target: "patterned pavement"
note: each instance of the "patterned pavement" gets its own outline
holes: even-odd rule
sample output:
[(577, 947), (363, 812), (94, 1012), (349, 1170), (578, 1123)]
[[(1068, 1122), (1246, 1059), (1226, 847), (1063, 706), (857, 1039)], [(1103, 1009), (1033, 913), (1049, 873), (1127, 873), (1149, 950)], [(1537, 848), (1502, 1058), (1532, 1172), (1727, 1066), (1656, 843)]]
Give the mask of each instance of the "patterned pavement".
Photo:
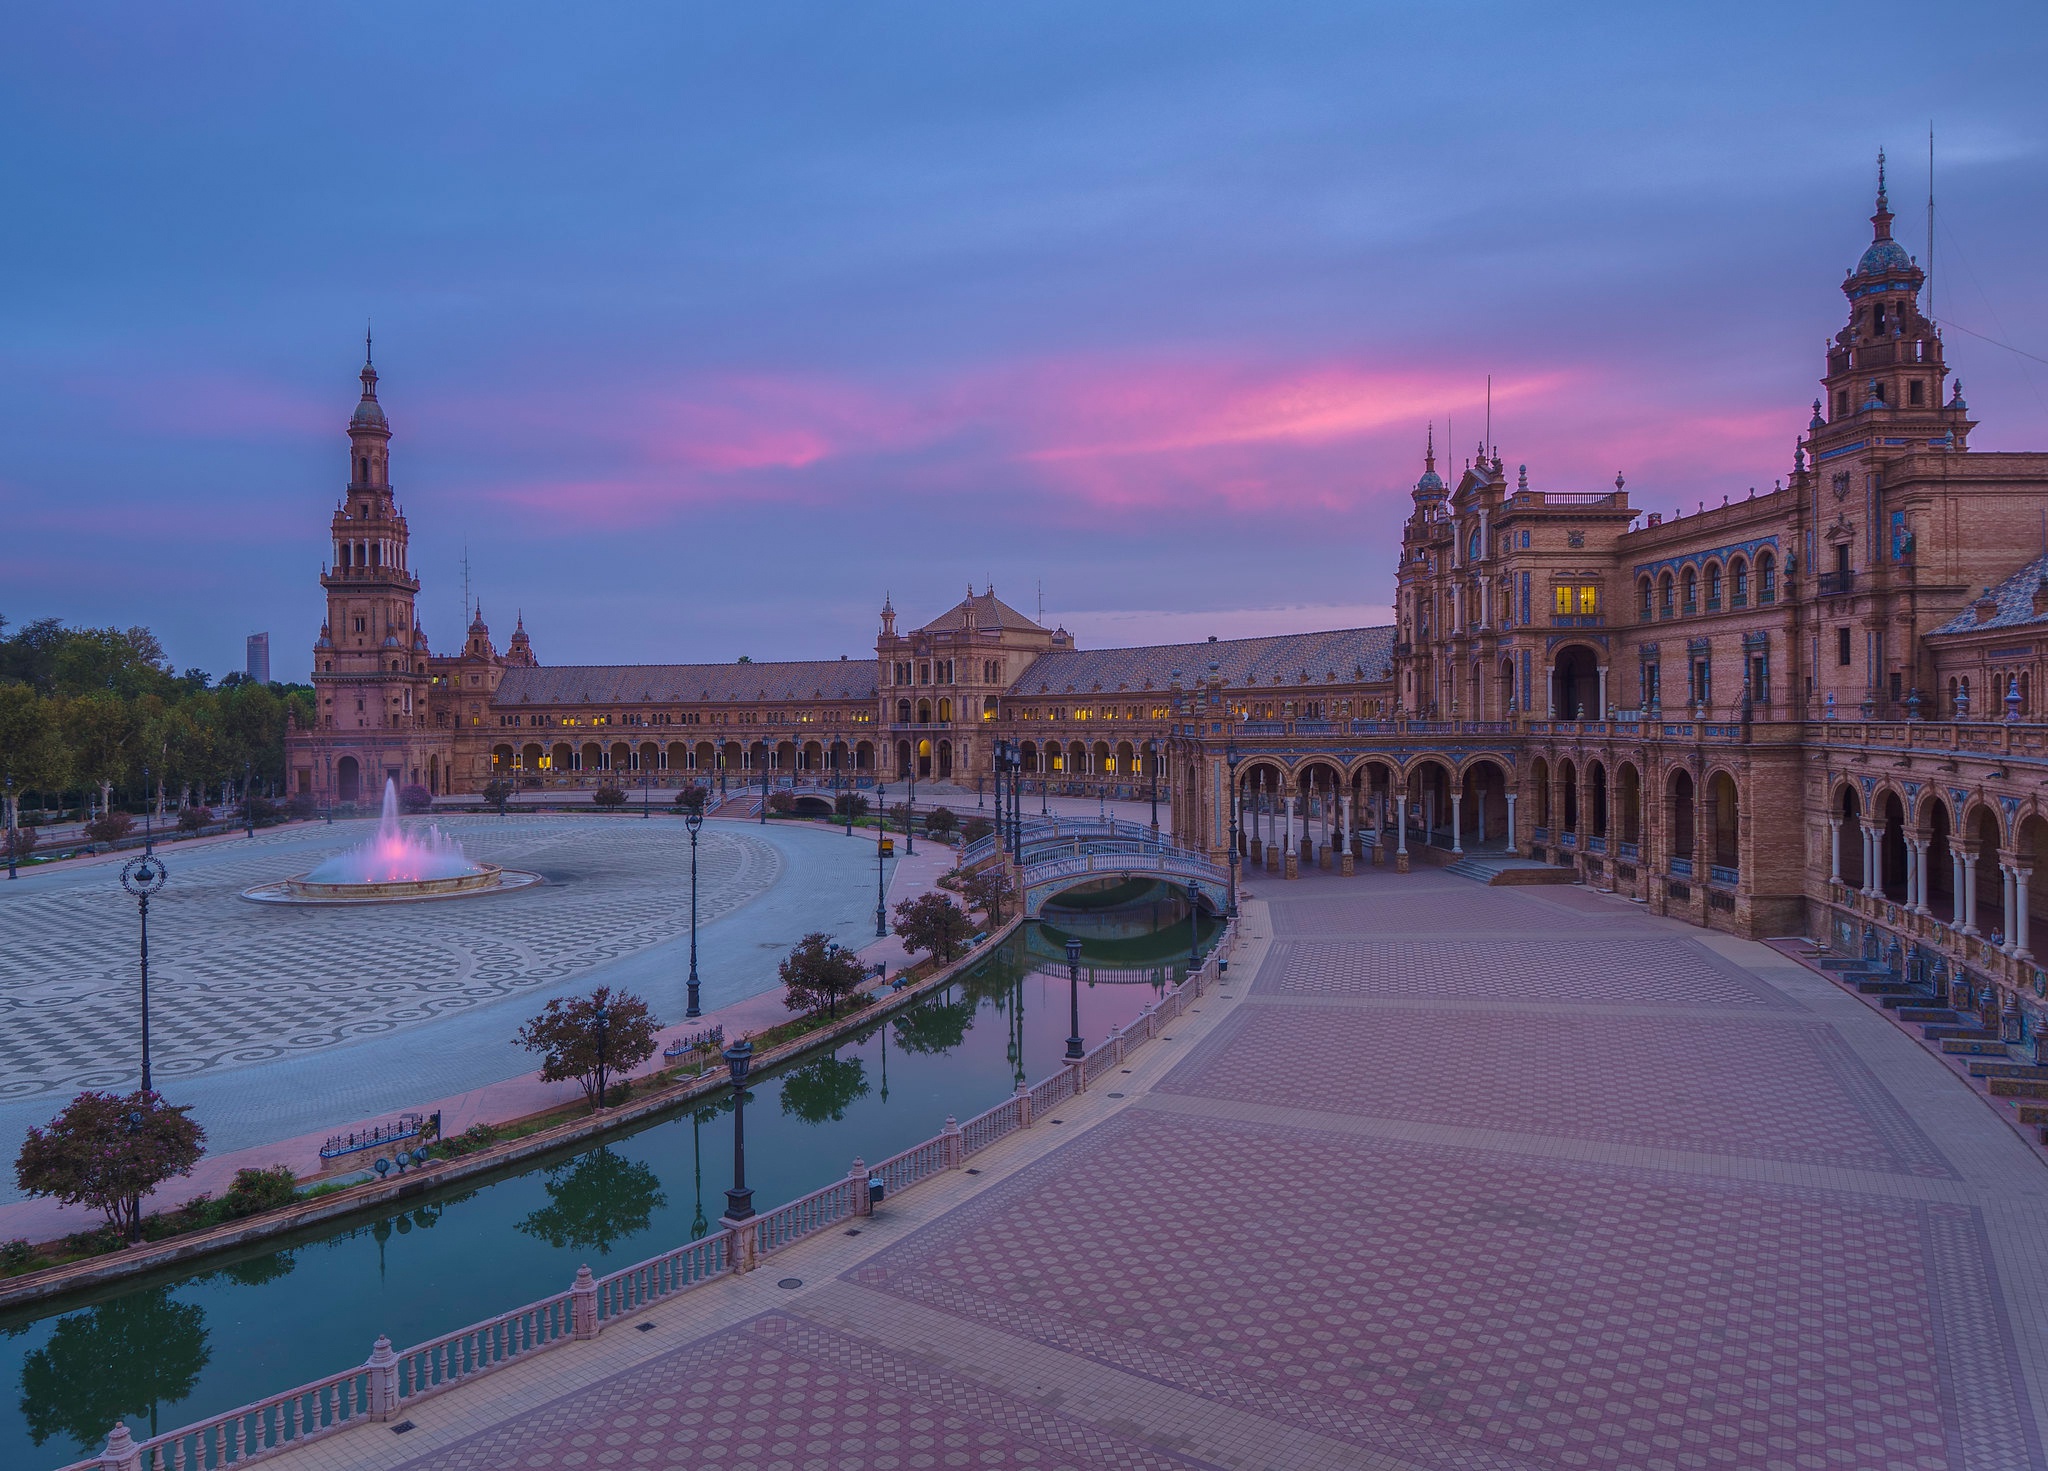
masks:
[(414, 1445), (354, 1431), (285, 1459), (286, 1467), (695, 1466), (853, 1470), (945, 1466), (1201, 1466), (1530, 1471), (1577, 1467), (1878, 1471), (2023, 1471), (2046, 1467), (2039, 1419), (2048, 1355), (2048, 1177), (2006, 1125), (1880, 1017), (1775, 953), (1585, 895), (1501, 894), (1432, 872), (1262, 883), (1239, 964), (1255, 979), (1207, 1002), (1112, 1085), (1061, 1107), (1062, 1129), (1036, 1128), (976, 1158), (980, 1178), (948, 1177), (903, 1198), (856, 1243), (835, 1233), (649, 1315), (653, 1332), (616, 1331), (417, 1407)]

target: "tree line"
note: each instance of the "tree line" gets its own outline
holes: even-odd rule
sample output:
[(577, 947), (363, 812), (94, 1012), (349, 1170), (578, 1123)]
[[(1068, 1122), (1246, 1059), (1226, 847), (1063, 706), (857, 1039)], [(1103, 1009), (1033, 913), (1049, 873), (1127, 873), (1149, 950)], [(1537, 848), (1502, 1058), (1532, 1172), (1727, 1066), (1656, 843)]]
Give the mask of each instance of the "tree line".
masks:
[(71, 628), (50, 617), (13, 627), (0, 615), (0, 778), (10, 778), (19, 811), (85, 809), (99, 811), (154, 802), (158, 812), (202, 804), (216, 792), (225, 803), (241, 790), (246, 773), (257, 791), (281, 792), (285, 781), (284, 734), (288, 712), (310, 727), (315, 706), (310, 686), (256, 682), (237, 672), (215, 684), (203, 669), (175, 671), (160, 642), (146, 627)]

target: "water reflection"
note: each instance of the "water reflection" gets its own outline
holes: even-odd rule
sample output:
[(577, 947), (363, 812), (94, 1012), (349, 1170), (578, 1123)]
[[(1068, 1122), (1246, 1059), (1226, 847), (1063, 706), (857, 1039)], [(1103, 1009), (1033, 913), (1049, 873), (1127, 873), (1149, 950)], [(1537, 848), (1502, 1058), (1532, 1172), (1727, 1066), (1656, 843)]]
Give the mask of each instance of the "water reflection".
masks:
[(517, 1222), (517, 1229), (557, 1248), (591, 1249), (608, 1255), (615, 1244), (648, 1229), (654, 1214), (668, 1204), (659, 1179), (646, 1163), (626, 1159), (607, 1146), (601, 1146), (570, 1162), (550, 1169), (544, 1187), (550, 1202)]
[(789, 1070), (781, 1075), (781, 1110), (809, 1124), (843, 1121), (847, 1107), (869, 1092), (863, 1058), (831, 1055)]
[(893, 1020), (892, 1025), (899, 1048), (907, 1052), (933, 1054), (946, 1052), (963, 1044), (979, 1005), (979, 1000), (972, 994), (956, 1000), (936, 1000), (914, 1008)]
[(98, 1452), (114, 1422), (132, 1417), (145, 1420), (151, 1434), (158, 1430), (158, 1411), (188, 1398), (211, 1357), (204, 1310), (196, 1304), (174, 1300), (170, 1284), (122, 1296), (60, 1320), (44, 1345), (25, 1356), (20, 1373), (20, 1411), (31, 1439), (38, 1447), (60, 1434), (69, 1438), (83, 1454)]

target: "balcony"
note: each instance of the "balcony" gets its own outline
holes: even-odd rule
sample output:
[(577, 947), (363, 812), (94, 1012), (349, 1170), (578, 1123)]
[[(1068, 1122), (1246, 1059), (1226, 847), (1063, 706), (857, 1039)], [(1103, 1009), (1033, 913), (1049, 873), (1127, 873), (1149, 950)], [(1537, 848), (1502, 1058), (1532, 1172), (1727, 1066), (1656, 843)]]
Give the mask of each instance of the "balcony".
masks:
[(1635, 842), (1622, 841), (1617, 844), (1617, 854), (1621, 859), (1632, 862), (1640, 861), (1640, 844)]
[(1690, 859), (1672, 858), (1669, 862), (1669, 871), (1672, 876), (1683, 878), (1691, 878), (1693, 874), (1693, 864)]
[(1711, 865), (1709, 870), (1711, 883), (1732, 887), (1737, 886), (1739, 882), (1739, 868), (1732, 866)]
[(1850, 594), (1854, 588), (1855, 573), (1851, 571), (1834, 571), (1820, 574), (1817, 579), (1817, 593), (1822, 596), (1837, 596)]

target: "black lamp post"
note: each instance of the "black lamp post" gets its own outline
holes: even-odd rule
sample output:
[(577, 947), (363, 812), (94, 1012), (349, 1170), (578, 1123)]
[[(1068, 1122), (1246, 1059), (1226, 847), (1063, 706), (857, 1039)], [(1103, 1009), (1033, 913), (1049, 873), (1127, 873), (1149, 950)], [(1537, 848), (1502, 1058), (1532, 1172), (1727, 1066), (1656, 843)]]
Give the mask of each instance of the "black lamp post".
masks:
[(143, 856), (129, 861), (122, 869), (120, 879), (123, 889), (137, 899), (140, 925), (139, 957), (141, 1030), (141, 1092), (152, 1091), (150, 1055), (148, 982), (149, 976), (147, 921), (150, 897), (161, 890), (167, 880), (167, 872), (162, 862), (146, 852)]
[(709, 1224), (704, 1215), (701, 1170), (701, 1125), (709, 1111), (704, 1109), (692, 1109), (693, 1158), (693, 1172), (695, 1192), (695, 1213), (690, 1227), (692, 1241), (700, 1239), (709, 1231)]
[(1011, 773), (1009, 822), (1012, 851), (1015, 858), (1021, 865), (1021, 810), (1022, 764), (1021, 745), (1012, 742), (1009, 753), (1009, 764)]
[(643, 791), (643, 819), (651, 818), (651, 779), (652, 773), (643, 767), (642, 779)]
[(697, 951), (698, 895), (698, 839), (703, 821), (702, 802), (687, 807), (685, 814), (685, 825), (690, 840), (691, 862), (690, 968), (688, 977), (686, 1018), (698, 1018), (701, 1014)]
[(766, 824), (768, 812), (769, 787), (769, 770), (770, 752), (768, 743), (764, 740), (761, 744), (760, 766), (761, 774), (762, 800), (759, 820), (762, 825)]
[(243, 813), (245, 821), (245, 836), (253, 838), (254, 832), (253, 812), (251, 802), (253, 775), (253, 762), (245, 759), (245, 780), (242, 798)]
[(1070, 1060), (1081, 1060), (1085, 1054), (1078, 1013), (1078, 990), (1082, 942), (1077, 939), (1068, 939), (1065, 944), (1070, 980), (1070, 1035), (1067, 1040), (1065, 1057)]
[(1147, 741), (1147, 750), (1150, 757), (1150, 796), (1151, 812), (1150, 825), (1156, 840), (1159, 827), (1158, 818), (1158, 740), (1154, 738)]
[(753, 1215), (752, 1192), (745, 1182), (744, 1151), (744, 1107), (748, 1097), (746, 1086), (753, 1050), (751, 1040), (744, 1039), (722, 1051), (728, 1065), (733, 1089), (734, 1115), (734, 1184), (727, 1192), (726, 1219), (736, 1221), (748, 1219)]
[[(887, 936), (886, 909), (885, 864), (887, 833), (885, 818), (877, 827), (876, 853), (877, 857), (877, 886), (876, 937), (881, 938)], [(886, 814), (886, 783), (877, 787), (878, 800), (884, 804), (883, 810)]]
[(606, 1107), (606, 1076), (609, 1018), (609, 1007), (605, 1001), (598, 1000), (594, 1016), (597, 1026), (597, 1069), (598, 1085), (596, 1106), (600, 1111)]
[(1191, 975), (1199, 963), (1199, 890), (1197, 884), (1190, 882), (1187, 889), (1190, 908), (1190, 950), (1189, 969)]
[(15, 807), (12, 794), (13, 786), (13, 777), (9, 773), (5, 779), (6, 835), (7, 845), (8, 877), (11, 882), (17, 878)]
[(908, 777), (908, 794), (905, 817), (906, 855), (914, 855), (915, 786), (917, 771), (918, 752), (913, 747)]
[[(1007, 742), (999, 737), (993, 744), (992, 753), (994, 806), (996, 813), (996, 827), (999, 840), (999, 848), (1007, 849), (1006, 811), (1003, 779), (1007, 756)], [(981, 807), (980, 780), (977, 776), (977, 809)]]
[(1226, 744), (1226, 758), (1230, 774), (1230, 831), (1228, 860), (1229, 882), (1228, 914), (1233, 918), (1237, 917), (1238, 909), (1237, 891), (1239, 856), (1239, 793), (1237, 771), (1241, 756), (1233, 738)]

